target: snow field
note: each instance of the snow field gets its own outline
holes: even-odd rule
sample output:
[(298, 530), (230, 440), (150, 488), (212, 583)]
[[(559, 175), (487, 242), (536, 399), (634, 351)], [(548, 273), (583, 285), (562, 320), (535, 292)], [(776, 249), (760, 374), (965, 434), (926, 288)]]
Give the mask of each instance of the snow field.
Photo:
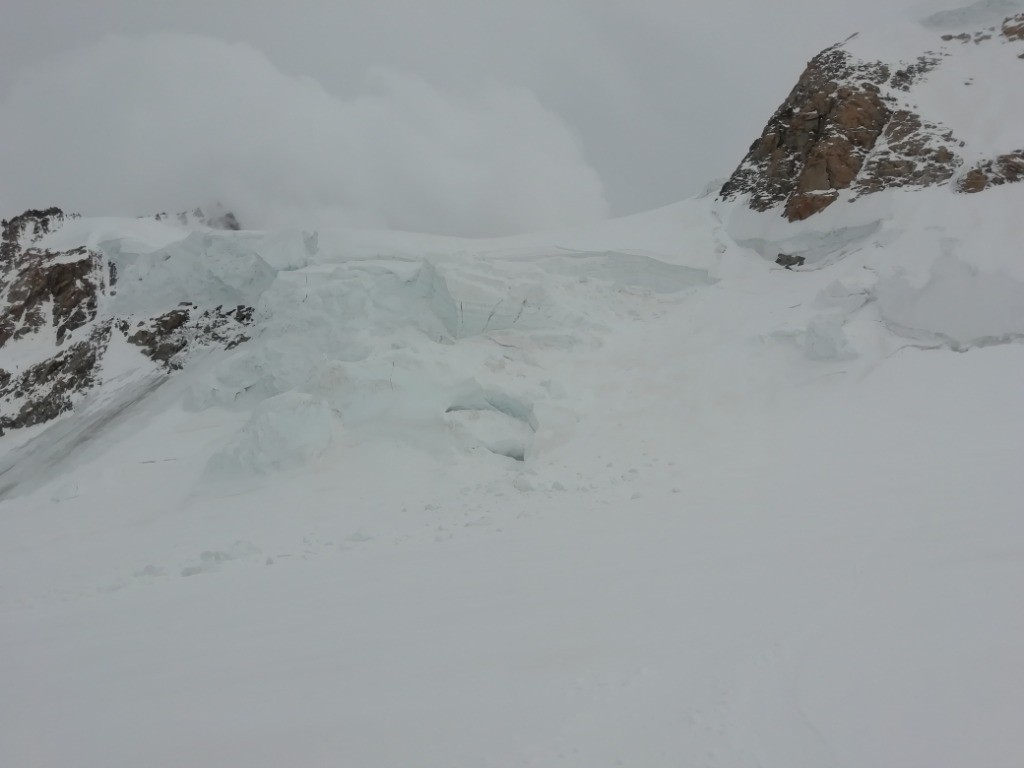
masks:
[[(75, 414), (3, 443), (0, 526), (0, 764), (103, 766), (208, 764), (584, 766), (1016, 765), (1024, 755), (1018, 724), (1024, 714), (1024, 566), (1019, 472), (1024, 414), (1020, 259), (1012, 212), (1021, 208), (1021, 190), (1007, 187), (967, 199), (939, 190), (893, 194), (883, 204), (840, 203), (796, 228), (704, 199), (583, 231), (482, 242), (360, 232), (203, 234), (152, 243), (129, 223), (102, 247), (142, 279), (121, 282), (117, 299), (145, 311), (200, 290), (208, 303), (248, 296), (258, 308), (252, 340), (232, 350), (198, 354), (184, 372), (160, 381), (125, 348), (105, 388)], [(770, 259), (794, 241), (816, 250), (804, 270), (781, 270)]]

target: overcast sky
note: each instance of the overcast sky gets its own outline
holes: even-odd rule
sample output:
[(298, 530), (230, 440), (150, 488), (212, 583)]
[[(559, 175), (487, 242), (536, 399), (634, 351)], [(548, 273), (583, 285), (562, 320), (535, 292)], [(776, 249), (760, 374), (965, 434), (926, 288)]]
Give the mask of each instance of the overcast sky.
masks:
[(0, 41), (0, 214), (52, 203), (89, 214), (134, 214), (186, 208), (220, 199), (251, 226), (313, 226), (333, 223), (471, 235), (499, 234), (555, 227), (653, 208), (699, 193), (709, 181), (729, 174), (813, 54), (830, 44), (889, 16), (968, 4), (963, 0), (311, 0), (4, 0)]

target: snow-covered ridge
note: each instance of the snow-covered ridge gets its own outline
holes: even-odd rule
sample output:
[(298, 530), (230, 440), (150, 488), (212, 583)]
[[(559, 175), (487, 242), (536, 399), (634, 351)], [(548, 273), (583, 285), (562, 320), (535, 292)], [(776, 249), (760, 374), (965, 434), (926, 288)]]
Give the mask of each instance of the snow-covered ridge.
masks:
[[(969, 193), (1024, 179), (1024, 110), (1016, 84), (1024, 71), (1024, 6), (1014, 3), (982, 1), (956, 14), (948, 13), (855, 36), (815, 57), (721, 192), (724, 199), (744, 198), (754, 210), (779, 209), (792, 222), (817, 214), (841, 198), (851, 200), (887, 189), (951, 185), (956, 191)], [(952, 24), (980, 24), (959, 33), (941, 32)], [(1000, 22), (992, 24), (993, 13), (1000, 14)], [(1013, 8), (1022, 12), (1001, 17)]]
[[(152, 276), (139, 271), (146, 257), (126, 258), (119, 247), (116, 253), (96, 246), (93, 235), (78, 236), (62, 231), (66, 224), (95, 230), (95, 226), (54, 208), (43, 211), (29, 211), (3, 223), (2, 257), (0, 261), (0, 419), (0, 430), (28, 427), (50, 421), (80, 404), (91, 390), (130, 371), (149, 369), (154, 362), (172, 370), (183, 366), (185, 357), (198, 347), (214, 344), (234, 345), (244, 338), (243, 329), (251, 320), (251, 309), (240, 302), (226, 308), (204, 300), (200, 306), (188, 298), (190, 291), (166, 288), (163, 301), (149, 299), (133, 303), (124, 296), (155, 281)], [(201, 280), (211, 273), (186, 264), (187, 259), (178, 257), (173, 262)], [(179, 230), (178, 234), (196, 259), (196, 243)], [(118, 291), (118, 277), (123, 274), (129, 281), (127, 291)], [(111, 349), (124, 346), (125, 354), (111, 354)], [(169, 252), (158, 257), (162, 262), (171, 258)], [(163, 281), (157, 268), (155, 282)], [(200, 293), (200, 302), (210, 295)]]

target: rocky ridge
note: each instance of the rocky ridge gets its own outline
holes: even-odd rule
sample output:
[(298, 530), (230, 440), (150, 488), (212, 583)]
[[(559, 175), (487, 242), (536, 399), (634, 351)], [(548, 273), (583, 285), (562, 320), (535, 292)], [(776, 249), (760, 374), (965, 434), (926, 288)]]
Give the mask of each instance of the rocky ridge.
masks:
[(241, 226), (235, 214), (218, 203), (204, 209), (200, 207), (174, 214), (163, 212), (156, 214), (153, 218), (158, 221), (165, 221), (189, 228), (205, 228), (230, 231), (241, 231)]
[(248, 339), (244, 330), (253, 322), (253, 309), (248, 306), (200, 308), (189, 302), (172, 311), (154, 317), (112, 316), (102, 310), (116, 292), (118, 276), (116, 265), (101, 252), (82, 246), (61, 251), (38, 247), (43, 237), (59, 229), (67, 221), (75, 217), (55, 208), (43, 210), (30, 210), (3, 223), (0, 239), (0, 354), (0, 432), (44, 423), (72, 409), (75, 403), (99, 382), (111, 345), (117, 336), (168, 373), (184, 366), (191, 348), (215, 346), (232, 347)]
[(967, 159), (963, 137), (916, 107), (915, 88), (941, 67), (957, 45), (1016, 45), (1024, 40), (1024, 12), (1005, 19), (1002, 24), (967, 33), (934, 35), (935, 46), (908, 62), (893, 63), (860, 58), (849, 49), (852, 38), (813, 57), (796, 85), (719, 193), (727, 201), (746, 195), (749, 207), (758, 212), (778, 208), (789, 221), (804, 220), (835, 203), (844, 192), (851, 199), (883, 190), (901, 187), (926, 187), (952, 183), (955, 191), (968, 193), (1024, 179), (1024, 148), (979, 161)]

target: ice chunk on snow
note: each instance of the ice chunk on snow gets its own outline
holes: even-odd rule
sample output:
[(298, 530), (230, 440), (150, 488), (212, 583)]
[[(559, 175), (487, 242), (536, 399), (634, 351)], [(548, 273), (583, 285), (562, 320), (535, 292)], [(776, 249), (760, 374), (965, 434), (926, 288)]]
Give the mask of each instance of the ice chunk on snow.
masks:
[(845, 319), (841, 316), (823, 315), (812, 318), (807, 327), (803, 340), (803, 349), (805, 354), (809, 359), (819, 361), (833, 361), (850, 359), (856, 357), (856, 353), (850, 345), (844, 330)]
[(449, 428), (460, 442), (470, 447), (482, 447), (496, 454), (523, 461), (533, 438), (533, 431), (529, 425), (503, 412), (495, 410), (473, 410), (464, 409), (450, 411), (444, 416)]
[(872, 294), (878, 280), (877, 276), (874, 272), (863, 270), (858, 273), (847, 275), (832, 282), (823, 289), (818, 295), (815, 303), (820, 306), (839, 309), (846, 312), (854, 312), (872, 299)]
[(880, 311), (887, 324), (897, 332), (914, 335), (935, 335), (960, 348), (1003, 342), (1024, 336), (1024, 283), (1006, 275), (984, 272), (952, 255), (945, 255), (936, 260), (926, 283), (918, 289), (904, 277), (898, 276), (881, 281), (877, 292)]
[(278, 232), (270, 232), (260, 236), (259, 239), (251, 242), (252, 249), (275, 270), (293, 270), (308, 267), (319, 251), (319, 237), (316, 231), (309, 232), (294, 230), (286, 230)]
[(117, 269), (119, 287), (130, 286), (130, 290), (119, 290), (110, 310), (115, 314), (152, 313), (174, 308), (181, 302), (188, 301), (201, 306), (253, 306), (274, 280), (276, 271), (241, 239), (196, 232), (178, 242), (151, 253), (130, 253), (121, 242), (104, 245), (105, 253)]
[(207, 474), (257, 474), (298, 467), (322, 455), (332, 442), (332, 414), (324, 402), (318, 398), (297, 392), (287, 392), (263, 401), (254, 411), (249, 421), (226, 447), (212, 457), (208, 465)]
[(476, 380), (464, 383), (451, 405), (447, 409), (445, 418), (450, 428), (462, 442), (471, 446), (481, 446), (497, 454), (523, 461), (531, 444), (538, 425), (532, 405), (507, 394), (482, 388)]

